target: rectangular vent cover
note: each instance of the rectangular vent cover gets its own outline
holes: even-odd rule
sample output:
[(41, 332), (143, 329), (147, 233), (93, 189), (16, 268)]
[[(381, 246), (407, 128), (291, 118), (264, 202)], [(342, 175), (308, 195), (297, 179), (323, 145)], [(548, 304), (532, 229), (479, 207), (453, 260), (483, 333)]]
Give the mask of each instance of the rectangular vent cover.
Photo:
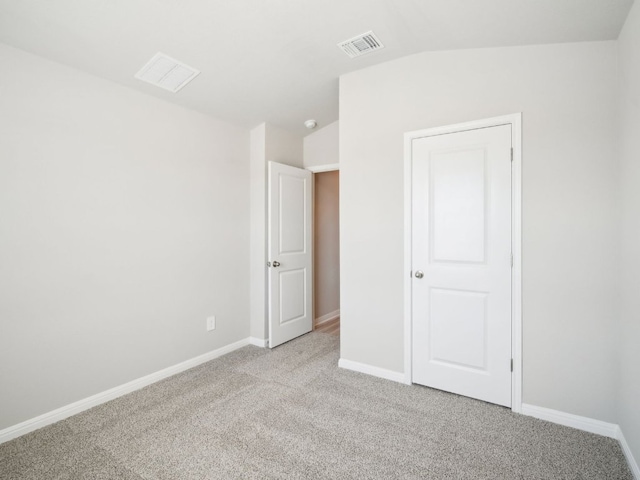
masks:
[(134, 77), (138, 79), (152, 84), (175, 93), (196, 77), (201, 72), (162, 53), (158, 52)]
[(340, 43), (337, 46), (344, 51), (349, 57), (353, 58), (384, 48), (384, 46), (372, 31), (370, 31)]

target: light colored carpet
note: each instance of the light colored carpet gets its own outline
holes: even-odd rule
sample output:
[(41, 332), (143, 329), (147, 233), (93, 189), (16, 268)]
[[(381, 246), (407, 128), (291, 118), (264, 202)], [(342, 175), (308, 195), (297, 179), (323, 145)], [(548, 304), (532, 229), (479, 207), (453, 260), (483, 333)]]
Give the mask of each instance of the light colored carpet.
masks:
[(337, 368), (339, 337), (314, 332), (271, 351), (250, 346), (0, 446), (0, 479), (247, 479), (252, 478), (429, 479), (632, 479), (617, 441), (512, 413), (508, 409), (418, 386), (406, 386)]

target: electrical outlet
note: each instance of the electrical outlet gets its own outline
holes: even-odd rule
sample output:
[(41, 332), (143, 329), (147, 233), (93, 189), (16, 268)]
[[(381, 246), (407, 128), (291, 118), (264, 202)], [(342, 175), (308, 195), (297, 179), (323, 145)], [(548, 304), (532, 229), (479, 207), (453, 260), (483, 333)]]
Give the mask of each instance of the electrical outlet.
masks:
[(216, 326), (216, 320), (215, 316), (211, 316), (206, 319), (206, 325), (207, 331), (215, 330)]

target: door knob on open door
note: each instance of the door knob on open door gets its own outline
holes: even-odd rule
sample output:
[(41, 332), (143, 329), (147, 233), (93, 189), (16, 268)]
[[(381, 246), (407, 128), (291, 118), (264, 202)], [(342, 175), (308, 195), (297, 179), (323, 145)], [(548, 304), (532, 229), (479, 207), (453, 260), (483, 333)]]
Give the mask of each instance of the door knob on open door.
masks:
[(423, 278), (424, 274), (422, 271), (418, 270), (417, 272), (416, 270), (415, 277), (419, 279)]
[(273, 267), (279, 267), (281, 265), (280, 262), (276, 261), (275, 261), (272, 263)]

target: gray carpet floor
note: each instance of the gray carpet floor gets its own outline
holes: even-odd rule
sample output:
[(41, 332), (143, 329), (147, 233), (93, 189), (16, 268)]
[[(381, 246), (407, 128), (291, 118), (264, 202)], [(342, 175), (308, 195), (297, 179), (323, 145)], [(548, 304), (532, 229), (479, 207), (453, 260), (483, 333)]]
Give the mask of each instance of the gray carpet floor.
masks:
[(419, 386), (407, 386), (337, 368), (339, 337), (314, 332), (271, 351), (250, 346), (7, 443), (0, 445), (0, 479), (249, 479), (254, 478), (421, 479), (632, 479), (619, 444), (614, 440), (512, 413), (508, 409)]

